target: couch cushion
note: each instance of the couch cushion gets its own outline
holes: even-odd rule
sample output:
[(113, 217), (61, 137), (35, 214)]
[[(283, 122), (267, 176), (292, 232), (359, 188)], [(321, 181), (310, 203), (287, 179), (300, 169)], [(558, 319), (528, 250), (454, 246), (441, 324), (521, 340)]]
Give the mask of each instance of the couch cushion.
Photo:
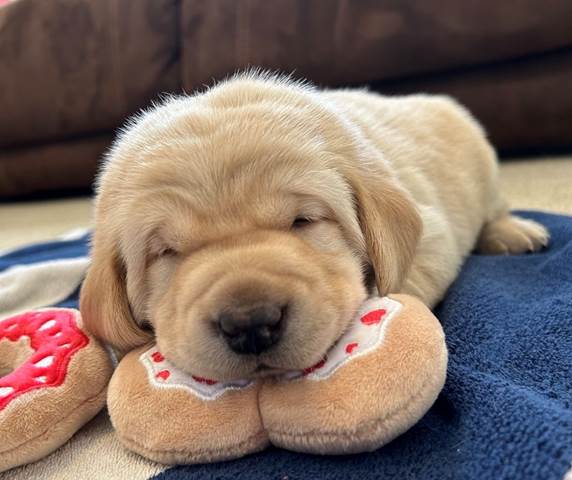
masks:
[(179, 83), (178, 62), (173, 60), (177, 54), (177, 21), (176, 0), (52, 0), (48, 1), (18, 0), (0, 7), (0, 106), (0, 146), (59, 139), (75, 135), (96, 132), (117, 127), (125, 117), (144, 105), (159, 92), (176, 90)]

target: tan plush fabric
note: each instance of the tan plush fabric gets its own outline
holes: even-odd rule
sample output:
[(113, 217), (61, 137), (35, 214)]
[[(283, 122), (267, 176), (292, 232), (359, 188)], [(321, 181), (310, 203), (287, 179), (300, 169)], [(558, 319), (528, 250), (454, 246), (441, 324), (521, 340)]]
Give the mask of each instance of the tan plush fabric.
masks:
[(258, 383), (242, 390), (228, 391), (215, 400), (203, 400), (179, 388), (157, 388), (149, 384), (146, 372), (138, 357), (146, 347), (132, 352), (123, 359), (114, 374), (109, 387), (108, 406), (113, 424), (120, 439), (130, 449), (153, 460), (165, 463), (199, 463), (236, 458), (262, 449), (268, 445), (267, 435), (263, 430), (257, 403), (259, 387)]
[[(0, 472), (12, 467), (37, 460), (52, 452), (64, 443), (84, 424), (92, 418), (104, 406), (107, 384), (112, 372), (111, 360), (105, 349), (91, 337), (88, 345), (73, 355), (70, 362), (65, 382), (59, 387), (33, 390), (16, 398), (0, 412), (0, 437), (2, 441), (0, 448)], [(14, 344), (14, 349), (29, 351), (28, 345)], [(9, 366), (5, 358), (2, 363), (5, 367)], [(4, 341), (2, 349), (7, 348)], [(16, 355), (11, 359), (16, 360)]]
[(263, 421), (273, 444), (296, 451), (325, 454), (341, 454), (373, 450), (387, 443), (411, 427), (430, 408), (444, 384), (447, 364), (447, 353), (442, 329), (437, 319), (418, 299), (404, 295), (389, 296), (402, 303), (403, 308), (391, 322), (382, 345), (372, 353), (355, 359), (334, 373), (332, 377), (322, 381), (300, 380), (284, 383), (273, 383), (263, 386), (260, 397), (260, 407)]
[(297, 451), (326, 454), (343, 454), (373, 450), (390, 441), (416, 423), (434, 402), (444, 383), (447, 363), (447, 352), (441, 326), (430, 310), (416, 298), (398, 294), (393, 298), (404, 306), (389, 324), (381, 345), (372, 352), (356, 357), (335, 371), (331, 377), (319, 381), (304, 377), (293, 381), (258, 383), (245, 389), (227, 391), (216, 399), (204, 400), (183, 388), (151, 383), (139, 357), (146, 348), (133, 351), (124, 358), (115, 372), (109, 387), (108, 406), (113, 424), (120, 438), (127, 447), (151, 459), (167, 463), (193, 463), (225, 460), (263, 449), (270, 441), (278, 446)]
[(10, 373), (19, 365), (23, 363), (30, 356), (34, 353), (34, 350), (32, 349), (28, 338), (24, 337), (15, 342), (11, 342), (6, 339), (0, 340), (0, 377)]

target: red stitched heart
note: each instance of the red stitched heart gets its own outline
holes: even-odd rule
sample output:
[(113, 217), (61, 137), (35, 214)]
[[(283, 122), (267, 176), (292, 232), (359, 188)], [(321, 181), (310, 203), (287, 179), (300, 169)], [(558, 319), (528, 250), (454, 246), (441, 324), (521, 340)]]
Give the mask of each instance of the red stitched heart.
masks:
[(165, 359), (163, 355), (159, 352), (156, 352), (151, 355), (151, 357), (155, 363), (159, 363), (163, 361)]
[(303, 370), (303, 374), (306, 375), (307, 375), (313, 372), (318, 369), (322, 368), (325, 364), (326, 363), (327, 357), (324, 357), (323, 359), (318, 362), (318, 363), (311, 367), (309, 367)]
[(156, 378), (164, 380), (167, 380), (170, 376), (170, 372), (167, 370), (162, 370), (156, 374)]
[(348, 344), (345, 349), (348, 354), (351, 354), (354, 349), (358, 346), (358, 344), (357, 342), (353, 342), (353, 343)]
[(368, 313), (361, 317), (361, 322), (365, 325), (374, 325), (380, 322), (381, 321), (383, 316), (387, 313), (385, 309), (377, 309), (379, 310), (374, 310)]
[(195, 381), (209, 385), (213, 385), (217, 383), (217, 381), (215, 380), (208, 379), (201, 377), (195, 376), (193, 375), (192, 377)]

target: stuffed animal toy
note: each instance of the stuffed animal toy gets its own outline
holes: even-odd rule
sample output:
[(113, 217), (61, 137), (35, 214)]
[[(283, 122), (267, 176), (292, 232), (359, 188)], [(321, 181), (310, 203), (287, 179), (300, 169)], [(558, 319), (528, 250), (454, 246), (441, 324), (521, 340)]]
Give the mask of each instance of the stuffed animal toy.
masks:
[(5, 319), (0, 322), (0, 472), (42, 458), (63, 444), (104, 406), (107, 387), (112, 371), (110, 358), (106, 350), (80, 328), (81, 321), (79, 311), (70, 309), (45, 309), (26, 313)]
[[(367, 300), (348, 330), (320, 362), (302, 371), (287, 372), (279, 378), (225, 382), (188, 375), (174, 368), (155, 347), (140, 348), (123, 358), (112, 377), (108, 391), (108, 407), (112, 422), (121, 441), (130, 449), (150, 459), (165, 463), (198, 463), (232, 459), (260, 450), (271, 444), (295, 451), (324, 454), (343, 454), (373, 450), (387, 443), (417, 422), (433, 403), (444, 384), (447, 360), (443, 331), (438, 321), (420, 301), (402, 294)], [(58, 448), (102, 408), (112, 369), (109, 353), (82, 329), (79, 311), (70, 309), (45, 309), (0, 320), (0, 472), (41, 458)]]
[(145, 347), (132, 352), (122, 359), (112, 378), (108, 393), (108, 407), (112, 422), (121, 441), (130, 449), (150, 459), (165, 463), (200, 463), (232, 459), (263, 449), (270, 443), (294, 451), (324, 454), (344, 454), (374, 450), (403, 433), (421, 418), (434, 402), (444, 383), (447, 363), (447, 352), (442, 329), (437, 319), (418, 299), (403, 295), (393, 295), (389, 297), (370, 299), (365, 303), (349, 329), (320, 362), (302, 371), (288, 372), (281, 377), (256, 381), (240, 380), (224, 383), (183, 373), (167, 361), (156, 347)]

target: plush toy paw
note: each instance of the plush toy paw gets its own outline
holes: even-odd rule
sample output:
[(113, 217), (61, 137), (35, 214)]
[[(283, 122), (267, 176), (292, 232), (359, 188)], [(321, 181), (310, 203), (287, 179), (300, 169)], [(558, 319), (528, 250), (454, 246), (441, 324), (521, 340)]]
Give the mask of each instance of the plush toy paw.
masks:
[(76, 309), (47, 309), (24, 313), (0, 321), (0, 439), (0, 472), (39, 459), (55, 450), (65, 442), (104, 406), (107, 385), (112, 372), (111, 361), (105, 349), (78, 327), (80, 315)]
[(124, 358), (114, 374), (109, 388), (108, 405), (112, 421), (119, 437), (128, 448), (153, 460), (168, 463), (198, 463), (236, 458), (262, 449), (270, 443), (296, 451), (325, 454), (344, 454), (373, 450), (387, 443), (416, 423), (434, 402), (445, 381), (447, 354), (442, 328), (430, 311), (418, 299), (402, 295), (367, 300), (346, 333), (319, 363), (302, 371), (288, 373), (282, 377), (255, 382), (243, 381), (224, 383), (190, 376), (176, 370), (155, 347), (134, 351)]

